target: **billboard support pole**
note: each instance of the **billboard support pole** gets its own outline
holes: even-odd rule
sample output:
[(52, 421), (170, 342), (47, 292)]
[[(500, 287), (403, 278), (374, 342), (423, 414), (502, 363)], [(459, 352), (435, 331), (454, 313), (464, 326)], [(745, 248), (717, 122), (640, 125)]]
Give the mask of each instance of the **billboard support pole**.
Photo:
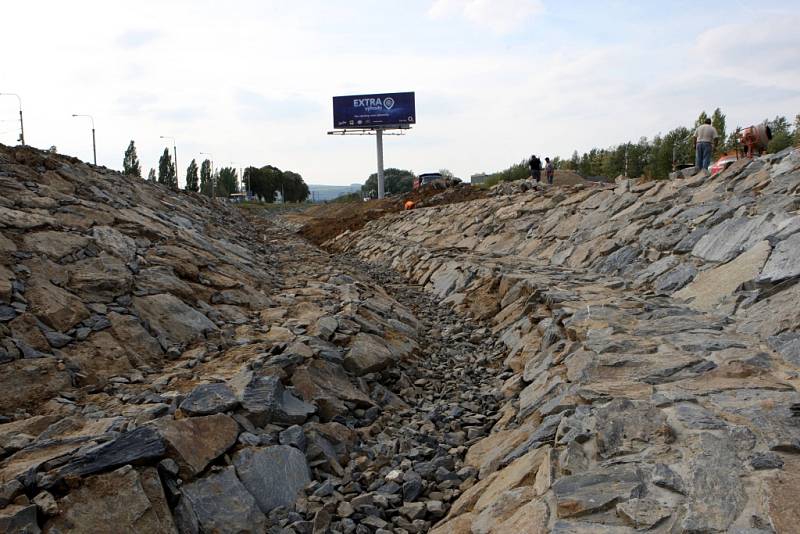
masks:
[(377, 159), (377, 166), (378, 198), (383, 199), (385, 194), (384, 179), (383, 141), (382, 136), (383, 132), (381, 128), (377, 128), (376, 131)]

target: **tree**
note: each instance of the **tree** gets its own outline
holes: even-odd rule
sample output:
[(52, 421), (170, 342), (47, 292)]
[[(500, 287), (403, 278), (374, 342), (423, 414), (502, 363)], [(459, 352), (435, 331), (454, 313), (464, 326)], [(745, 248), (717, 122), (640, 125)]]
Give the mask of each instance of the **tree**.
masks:
[(695, 122), (695, 128), (705, 123), (705, 121), (709, 118), (706, 112), (702, 111), (699, 116), (697, 120)]
[(141, 178), (141, 166), (137, 154), (134, 142), (135, 141), (131, 140), (124, 154), (123, 165), (123, 175), (133, 176)]
[(793, 136), (795, 145), (800, 145), (800, 114), (797, 114), (795, 118), (794, 127), (794, 131)]
[[(405, 193), (412, 191), (413, 185), (414, 175), (412, 171), (393, 168), (389, 168), (384, 171), (384, 178), (385, 194)], [(368, 195), (373, 191), (377, 194), (377, 173), (372, 173), (362, 187), (362, 193)]]
[(229, 167), (224, 167), (218, 170), (217, 193), (221, 196), (226, 197), (233, 193), (238, 192), (238, 183), (236, 169)]
[(439, 172), (443, 177), (447, 179), (451, 179), (454, 178), (454, 174), (448, 169), (444, 168), (439, 170)]
[(195, 192), (199, 191), (198, 172), (198, 167), (194, 158), (191, 162), (187, 168), (186, 175), (186, 185), (185, 190)]
[(206, 159), (201, 163), (199, 189), (201, 193), (207, 196), (213, 196), (214, 192), (214, 187), (210, 160)]
[(155, 183), (156, 181), (156, 174), (155, 169), (151, 168), (149, 171), (148, 176), (148, 181)]
[(177, 189), (177, 183), (176, 170), (170, 154), (168, 148), (165, 148), (163, 153), (159, 160), (158, 183), (165, 185), (173, 189)]
[(782, 116), (776, 116), (774, 120), (770, 121), (767, 121), (772, 133), (772, 138), (767, 147), (767, 152), (770, 153), (778, 152), (792, 145), (793, 140), (790, 130), (790, 125), (787, 119)]
[(722, 112), (720, 108), (716, 108), (711, 116), (712, 124), (719, 136), (719, 141), (716, 146), (716, 154), (719, 155), (730, 149), (726, 142), (727, 137), (726, 134), (726, 116)]

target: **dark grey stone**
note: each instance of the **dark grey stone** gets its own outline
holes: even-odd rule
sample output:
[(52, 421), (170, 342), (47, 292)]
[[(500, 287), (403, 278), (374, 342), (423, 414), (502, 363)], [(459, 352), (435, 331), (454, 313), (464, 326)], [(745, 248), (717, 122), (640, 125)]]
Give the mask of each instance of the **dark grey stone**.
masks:
[(67, 345), (72, 341), (71, 337), (60, 332), (51, 330), (46, 330), (48, 331), (44, 331), (44, 335), (50, 345), (55, 348), (61, 348)]
[(280, 506), (291, 506), (300, 493), (311, 480), (308, 466), (304, 454), (297, 449), (283, 444), (260, 449), (256, 448), (245, 448), (235, 454), (233, 461), (238, 475), (244, 485), (255, 498), (259, 507), (265, 514)]
[(756, 470), (777, 469), (783, 468), (784, 463), (783, 459), (776, 453), (771, 452), (764, 453), (759, 453), (750, 458), (750, 465)]
[(800, 332), (785, 332), (768, 338), (768, 344), (784, 358), (789, 363), (800, 367)]
[(266, 518), (259, 509), (255, 499), (237, 478), (233, 467), (229, 467), (219, 472), (214, 473), (184, 486), (182, 490), (185, 509), (183, 513), (188, 521), (178, 521), (183, 524), (196, 522), (200, 532), (236, 532), (261, 533), (265, 532)]
[(279, 378), (275, 376), (257, 376), (248, 374), (231, 382), (247, 418), (256, 426), (261, 427), (269, 423), (290, 424), (302, 424), (308, 417), (316, 411), (315, 407), (295, 397), (292, 393), (285, 389)]
[(614, 507), (617, 503), (624, 502), (632, 498), (640, 497), (644, 494), (645, 488), (641, 473), (634, 467), (626, 465), (612, 467), (597, 471), (592, 471), (563, 477), (556, 480), (552, 487), (556, 498), (558, 509), (558, 516), (562, 518), (586, 515), (610, 509)]
[(37, 505), (24, 506), (26, 507), (14, 506), (0, 510), (0, 532), (8, 533), (31, 534), (39, 534), (41, 531), (37, 522)]
[(166, 452), (166, 447), (162, 437), (154, 426), (143, 426), (121, 435), (112, 441), (101, 444), (87, 450), (82, 450), (66, 464), (47, 475), (48, 484), (42, 483), (45, 488), (68, 476), (83, 476), (120, 467), (127, 464), (140, 464), (157, 460), (165, 456)]
[(757, 278), (757, 282), (774, 284), (783, 280), (800, 276), (800, 233), (797, 233), (780, 242), (775, 246), (761, 272)]
[(681, 494), (686, 494), (686, 487), (682, 478), (665, 464), (656, 464), (651, 476), (651, 480), (654, 485), (665, 488)]
[(693, 265), (688, 263), (684, 263), (656, 278), (653, 283), (654, 289), (660, 293), (671, 293), (680, 289), (692, 281), (697, 273), (697, 268)]
[(3, 304), (0, 304), (0, 322), (7, 322), (12, 320), (16, 317), (17, 313), (15, 309), (11, 306)]
[(196, 416), (211, 415), (228, 411), (236, 407), (240, 403), (232, 391), (225, 383), (212, 383), (210, 384), (202, 384), (196, 387), (180, 405), (180, 409), (191, 416)]
[(303, 428), (298, 425), (293, 425), (279, 434), (279, 443), (282, 445), (288, 445), (296, 448), (302, 451), (306, 451), (307, 441)]

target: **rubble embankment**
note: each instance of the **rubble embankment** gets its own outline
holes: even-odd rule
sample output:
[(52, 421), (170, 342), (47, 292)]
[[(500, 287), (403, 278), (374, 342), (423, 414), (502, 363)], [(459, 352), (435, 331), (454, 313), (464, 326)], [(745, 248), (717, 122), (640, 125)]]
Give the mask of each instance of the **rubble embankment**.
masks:
[(394, 270), (464, 316), (489, 322), (505, 348), (485, 369), (504, 381), (502, 408), (489, 436), (469, 446), (464, 464), (478, 471), (478, 482), (465, 485), (434, 533), (545, 532), (569, 533), (680, 532), (795, 532), (800, 518), (800, 394), (800, 317), (797, 306), (800, 296), (800, 150), (738, 162), (719, 175), (651, 182), (619, 180), (615, 184), (549, 188), (528, 183), (498, 185), (489, 199), (388, 215), (327, 242), (326, 247)]
[[(455, 459), (466, 452), (466, 444), (489, 431), (495, 388), (470, 363), (483, 343), (492, 348), (491, 334), (464, 326), (449, 308), (430, 308), (420, 319), (353, 262), (335, 258), (280, 227), (200, 195), (182, 193), (69, 158), (28, 148), (0, 146), (0, 532), (333, 532), (424, 531), (445, 514), (460, 485), (477, 477), (473, 470), (458, 472)], [(445, 404), (466, 382), (472, 385), (459, 391), (466, 406), (429, 414), (425, 407), (441, 398)], [(399, 450), (419, 466), (419, 476), (398, 480)], [(459, 348), (460, 368), (444, 357), (413, 363), (432, 350)], [(400, 515), (399, 492), (416, 504)], [(443, 368), (452, 374), (445, 383), (436, 379)]]

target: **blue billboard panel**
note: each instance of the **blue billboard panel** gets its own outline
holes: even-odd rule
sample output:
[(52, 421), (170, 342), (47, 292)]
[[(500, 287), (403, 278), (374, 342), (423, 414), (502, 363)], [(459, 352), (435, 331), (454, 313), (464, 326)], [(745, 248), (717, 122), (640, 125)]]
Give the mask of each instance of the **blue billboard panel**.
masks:
[(367, 128), (383, 126), (395, 126), (415, 124), (415, 98), (413, 92), (405, 92), (401, 93), (390, 93), (363, 95), (339, 96), (333, 98), (334, 128)]

